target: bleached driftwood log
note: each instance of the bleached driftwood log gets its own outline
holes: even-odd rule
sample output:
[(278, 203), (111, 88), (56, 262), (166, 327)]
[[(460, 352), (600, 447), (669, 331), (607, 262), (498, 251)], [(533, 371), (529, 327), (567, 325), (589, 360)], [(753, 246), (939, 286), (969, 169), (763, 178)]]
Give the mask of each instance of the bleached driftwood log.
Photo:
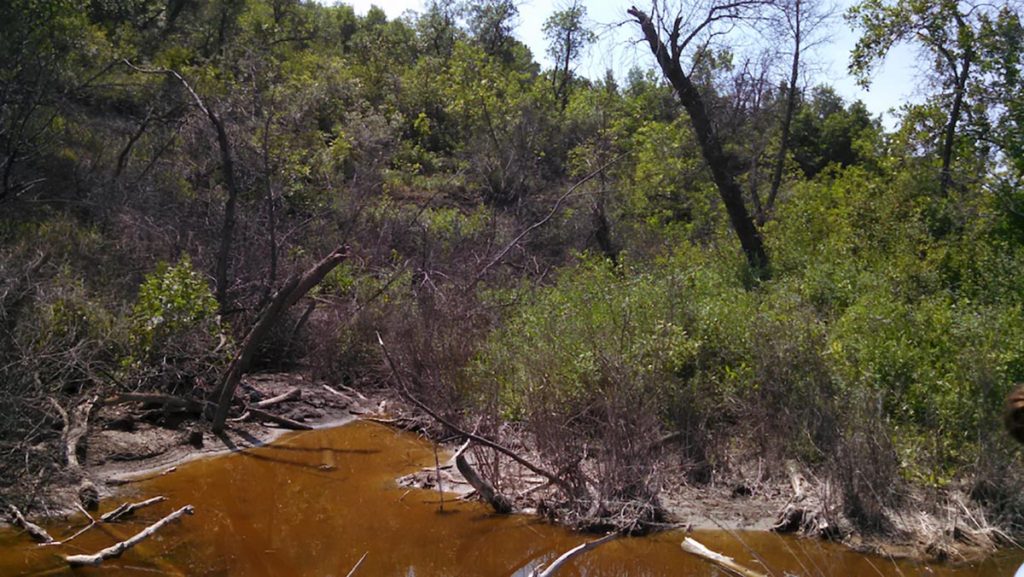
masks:
[(556, 573), (562, 566), (573, 558), (581, 554), (591, 550), (620, 536), (621, 532), (614, 532), (594, 541), (584, 543), (566, 552), (542, 570), (539, 567), (531, 573), (531, 577), (550, 577)]
[(166, 525), (185, 515), (194, 515), (194, 508), (190, 505), (186, 505), (146, 528), (128, 539), (91, 555), (76, 555), (68, 556), (64, 559), (71, 567), (90, 566), (97, 566), (107, 559), (118, 557), (128, 550), (150, 537)]
[(687, 537), (681, 544), (683, 550), (687, 552), (703, 558), (740, 577), (769, 577), (764, 574), (745, 567), (729, 557), (711, 550), (699, 542), (691, 538)]
[(129, 515), (133, 514), (136, 510), (165, 501), (166, 497), (162, 496), (158, 496), (136, 503), (124, 503), (113, 510), (99, 517), (101, 522), (112, 522)]
[(251, 404), (250, 408), (254, 407), (260, 409), (265, 408), (284, 402), (300, 399), (301, 397), (301, 391), (298, 387), (294, 387), (284, 393), (268, 399)]

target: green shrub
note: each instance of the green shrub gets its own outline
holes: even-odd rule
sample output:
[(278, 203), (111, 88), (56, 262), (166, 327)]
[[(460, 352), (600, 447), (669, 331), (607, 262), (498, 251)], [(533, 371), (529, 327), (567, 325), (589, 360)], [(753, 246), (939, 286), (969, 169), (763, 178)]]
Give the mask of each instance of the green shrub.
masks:
[(125, 360), (125, 365), (142, 371), (146, 379), (155, 379), (158, 386), (175, 386), (180, 383), (196, 384), (197, 379), (211, 379), (226, 357), (226, 335), (218, 314), (218, 306), (207, 283), (194, 269), (189, 258), (185, 256), (176, 264), (160, 263), (154, 272), (146, 275), (131, 313), (130, 328), (131, 355)]

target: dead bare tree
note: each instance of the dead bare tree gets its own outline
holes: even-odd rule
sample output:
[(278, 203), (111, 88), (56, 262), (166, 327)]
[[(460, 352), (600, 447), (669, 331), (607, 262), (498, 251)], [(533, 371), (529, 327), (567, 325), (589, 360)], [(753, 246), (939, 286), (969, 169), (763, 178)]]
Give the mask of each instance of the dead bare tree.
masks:
[[(709, 113), (702, 91), (683, 68), (681, 60), (688, 50), (703, 42), (703, 53), (711, 41), (723, 32), (714, 28), (723, 24), (735, 24), (752, 15), (759, 9), (770, 4), (770, 0), (737, 0), (710, 4), (703, 20), (695, 23), (678, 14), (669, 25), (659, 17), (657, 22), (643, 10), (633, 7), (627, 11), (638, 24), (665, 77), (673, 87), (681, 103), (688, 113), (697, 140), (752, 272), (762, 277), (767, 276), (769, 261), (761, 236), (744, 202), (742, 190), (737, 181), (737, 173), (724, 149), (716, 127)], [(688, 25), (684, 35), (683, 23)]]

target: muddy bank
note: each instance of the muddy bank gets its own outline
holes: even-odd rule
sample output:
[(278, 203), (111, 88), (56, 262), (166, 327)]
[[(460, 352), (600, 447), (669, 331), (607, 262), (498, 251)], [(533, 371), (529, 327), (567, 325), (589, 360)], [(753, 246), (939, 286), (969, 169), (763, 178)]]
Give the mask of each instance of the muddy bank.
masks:
[[(193, 419), (162, 407), (136, 403), (102, 404), (90, 417), (88, 433), (79, 445), (82, 474), (53, 477), (34, 494), (29, 512), (37, 518), (74, 515), (84, 480), (94, 486), (100, 498), (115, 494), (120, 486), (165, 475), (187, 462), (212, 455), (265, 445), (288, 430), (258, 419), (232, 421), (224, 434), (214, 435), (205, 421)], [(666, 470), (658, 504), (667, 515), (655, 529), (767, 531), (780, 522), (780, 513), (792, 507), (795, 501), (791, 479), (766, 479), (735, 466), (732, 474), (719, 474), (713, 484), (687, 484), (683, 464), (676, 464), (677, 470)], [(423, 413), (384, 390), (370, 395), (309, 380), (295, 373), (247, 376), (239, 393), (253, 403), (300, 391), (269, 409), (274, 414), (312, 428), (325, 428), (361, 418), (439, 439), (448, 438), (445, 431)], [(907, 522), (888, 533), (866, 536), (844, 527), (839, 516), (828, 536), (855, 549), (891, 557), (967, 562), (978, 559), (1009, 543), (1001, 534), (970, 523), (967, 515), (951, 515), (940, 521), (932, 514), (918, 512), (894, 516)], [(400, 487), (437, 489), (439, 480), (443, 491), (474, 499), (474, 490), (450, 458), (460, 447), (451, 444), (438, 446), (438, 461), (399, 478)], [(521, 468), (509, 467), (503, 471), (501, 491), (510, 496), (515, 510), (559, 523), (565, 522), (544, 507), (554, 490), (541, 487), (545, 480)], [(809, 515), (822, 508), (828, 496), (820, 494), (824, 487), (808, 483), (799, 502)], [(470, 451), (468, 457), (475, 467), (486, 466), (486, 449), (484, 459)], [(539, 462), (538, 456), (523, 449), (525, 457)]]
[[(359, 577), (388, 577), (414, 574), (422, 577), (524, 575), (593, 536), (574, 533), (530, 515), (495, 515), (482, 504), (451, 495), (396, 486), (395, 477), (435, 467), (433, 444), (423, 438), (364, 420), (349, 425), (289, 434), (271, 444), (212, 459), (200, 459), (178, 465), (175, 471), (122, 486), (117, 497), (101, 504), (104, 512), (123, 500), (137, 501), (157, 494), (168, 499), (139, 512), (134, 518), (88, 531), (69, 547), (37, 547), (14, 532), (0, 530), (0, 575), (71, 574), (57, 554), (96, 551), (186, 505), (194, 506), (195, 514), (163, 528), (158, 537), (95, 569), (76, 569), (74, 574), (116, 577), (145, 574), (205, 576), (344, 575), (361, 559)], [(940, 577), (1004, 577), (1020, 559), (998, 558), (969, 568), (884, 560), (861, 555), (833, 543), (755, 531), (675, 531), (634, 538), (620, 538), (582, 556), (558, 573), (558, 577), (715, 577), (721, 570), (680, 550), (679, 542), (688, 535), (748, 566), (773, 573), (823, 577), (901, 577), (908, 574)], [(65, 521), (55, 519), (45, 524), (56, 536), (65, 536), (85, 525), (81, 513)], [(439, 464), (444, 467), (447, 455), (439, 454)]]

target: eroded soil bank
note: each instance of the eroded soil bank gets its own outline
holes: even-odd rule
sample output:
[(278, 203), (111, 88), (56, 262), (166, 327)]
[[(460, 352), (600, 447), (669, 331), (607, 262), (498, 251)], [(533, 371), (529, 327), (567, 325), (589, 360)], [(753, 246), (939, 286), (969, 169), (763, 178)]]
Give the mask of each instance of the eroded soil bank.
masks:
[[(130, 521), (91, 531), (64, 548), (36, 547), (14, 531), (0, 531), (0, 575), (66, 574), (60, 554), (96, 550), (136, 531), (178, 507), (191, 503), (197, 513), (163, 529), (159, 535), (97, 569), (77, 570), (77, 574), (130, 575), (153, 574), (201, 576), (344, 575), (365, 555), (357, 576), (525, 576), (532, 568), (591, 537), (575, 534), (532, 517), (494, 515), (481, 503), (461, 501), (452, 494), (445, 495), (443, 506), (438, 492), (398, 487), (394, 478), (434, 466), (434, 447), (422, 438), (365, 420), (334, 428), (288, 434), (270, 445), (177, 465), (173, 471), (122, 485), (114, 498), (103, 500), (101, 512), (121, 502), (163, 494), (168, 501), (142, 511)], [(916, 575), (997, 577), (1009, 574), (1019, 559), (1001, 555), (971, 566), (923, 565), (857, 554), (845, 547), (821, 541), (780, 536), (764, 532), (693, 531), (692, 535), (711, 547), (771, 573), (839, 577)], [(680, 530), (646, 537), (619, 539), (583, 556), (559, 573), (571, 577), (651, 577), (686, 575), (697, 577), (719, 575), (719, 570), (680, 551)], [(84, 523), (82, 515), (47, 523), (47, 528), (56, 535), (69, 534)], [(449, 455), (439, 455), (443, 466)]]

